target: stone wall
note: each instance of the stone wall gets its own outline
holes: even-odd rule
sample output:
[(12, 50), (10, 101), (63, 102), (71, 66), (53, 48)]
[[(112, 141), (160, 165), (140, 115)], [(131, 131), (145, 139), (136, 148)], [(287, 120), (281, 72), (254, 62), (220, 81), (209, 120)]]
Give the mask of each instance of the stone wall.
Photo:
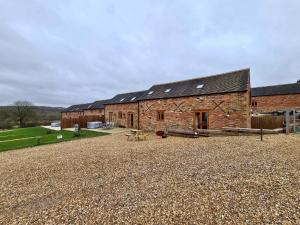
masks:
[(300, 94), (294, 94), (292, 95), (284, 95), (264, 96), (253, 97), (251, 98), (252, 104), (252, 109), (254, 113), (257, 112), (261, 112), (259, 113), (266, 112), (271, 112), (283, 110), (291, 108), (300, 107)]
[[(129, 127), (128, 124), (128, 113), (133, 113), (133, 127), (131, 128), (138, 128), (138, 103), (127, 103), (123, 104), (105, 105), (105, 119), (107, 123), (109, 120), (109, 114), (111, 111), (112, 115), (113, 113), (112, 122), (114, 122), (116, 126)], [(123, 114), (121, 118), (119, 114)]]
[[(220, 128), (227, 126), (230, 127), (244, 127), (251, 128), (250, 103), (250, 96), (249, 91), (245, 92), (222, 94), (202, 96), (177, 98), (172, 99), (150, 100), (140, 102), (140, 128), (146, 130), (154, 130), (154, 131), (174, 128), (178, 128), (191, 130), (194, 129), (194, 117), (195, 111), (207, 110), (209, 114), (208, 119), (209, 129)], [(164, 111), (164, 121), (157, 121), (157, 111), (162, 111)]]

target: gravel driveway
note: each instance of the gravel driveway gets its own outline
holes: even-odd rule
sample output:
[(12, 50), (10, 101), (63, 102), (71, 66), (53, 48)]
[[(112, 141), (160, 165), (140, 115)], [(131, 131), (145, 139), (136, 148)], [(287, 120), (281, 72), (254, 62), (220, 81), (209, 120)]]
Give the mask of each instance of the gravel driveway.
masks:
[(7, 224), (201, 224), (300, 224), (300, 136), (290, 135), (265, 136), (263, 143), (258, 136), (244, 137), (215, 137), (194, 139), (176, 138), (159, 139), (153, 136), (148, 141), (136, 142), (128, 142), (122, 133), (102, 137), (87, 139), (0, 153), (0, 224)]

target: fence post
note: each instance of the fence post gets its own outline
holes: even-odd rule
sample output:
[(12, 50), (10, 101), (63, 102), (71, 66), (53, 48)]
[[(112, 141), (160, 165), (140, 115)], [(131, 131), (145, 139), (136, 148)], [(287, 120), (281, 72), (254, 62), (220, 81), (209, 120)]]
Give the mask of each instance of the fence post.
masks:
[(261, 141), (263, 141), (263, 129), (261, 127), (260, 131)]

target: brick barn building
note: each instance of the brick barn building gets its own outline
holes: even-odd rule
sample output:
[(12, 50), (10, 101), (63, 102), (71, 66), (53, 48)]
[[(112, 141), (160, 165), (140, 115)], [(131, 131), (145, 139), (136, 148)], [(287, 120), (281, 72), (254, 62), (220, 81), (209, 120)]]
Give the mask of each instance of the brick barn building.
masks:
[(85, 104), (81, 104), (73, 105), (67, 108), (61, 112), (61, 118), (64, 119), (68, 119), (79, 118), (79, 116), (83, 116), (84, 114), (84, 109), (85, 109), (93, 103), (87, 103)]
[(281, 111), (297, 107), (300, 107), (300, 80), (297, 83), (278, 85), (262, 87), (252, 88), (251, 91), (251, 105), (253, 113), (267, 113)]
[(61, 124), (62, 128), (65, 128), (72, 127), (76, 124), (80, 124), (82, 128), (83, 127), (86, 127), (86, 123), (88, 122), (97, 121), (105, 121), (105, 109), (104, 104), (110, 101), (111, 100), (99, 100), (101, 101), (96, 101), (92, 103), (73, 105), (64, 110), (61, 114)]
[(107, 100), (102, 100), (96, 101), (89, 105), (88, 106), (88, 107), (84, 109), (84, 115), (88, 117), (96, 116), (101, 117), (103, 117), (101, 120), (105, 121), (104, 116), (105, 116), (105, 104), (109, 102), (111, 100), (109, 99)]
[(160, 130), (173, 128), (177, 128), (190, 130), (214, 128), (220, 128), (228, 126), (233, 127), (251, 127), (250, 106), (250, 69), (243, 70), (212, 76), (156, 85), (152, 86), (147, 92), (138, 99), (139, 103), (139, 128), (146, 130)]
[[(119, 94), (109, 100), (99, 101), (89, 104), (76, 105), (69, 107), (66, 111), (62, 113), (62, 121), (66, 118), (70, 119), (80, 117), (87, 121), (88, 117), (96, 115), (103, 115), (106, 122), (114, 122), (115, 126), (148, 130), (161, 130), (173, 128), (177, 128), (190, 130), (229, 127), (251, 127), (251, 119), (250, 104), (251, 100), (250, 91), (250, 69), (245, 69), (212, 76), (203, 77), (187, 80), (155, 85), (146, 91), (142, 91)], [(68, 126), (73, 125), (73, 123), (68, 123)]]
[(129, 93), (119, 94), (112, 98), (109, 102), (105, 104), (105, 120), (108, 122), (114, 122), (116, 126), (131, 128), (138, 128), (139, 111), (138, 102), (138, 98), (146, 92), (144, 91), (141, 91), (137, 92), (133, 92)]

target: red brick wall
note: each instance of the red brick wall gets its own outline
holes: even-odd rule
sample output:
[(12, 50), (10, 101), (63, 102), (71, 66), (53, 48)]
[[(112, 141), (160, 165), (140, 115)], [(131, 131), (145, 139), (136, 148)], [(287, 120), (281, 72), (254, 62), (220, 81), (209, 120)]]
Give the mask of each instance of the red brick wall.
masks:
[(296, 107), (300, 107), (300, 94), (296, 94), (292, 95), (282, 95), (270, 96), (266, 96), (252, 97), (251, 100), (252, 102), (256, 102), (258, 106), (252, 106), (253, 113), (254, 112), (271, 112), (276, 111), (283, 110)]
[[(199, 110), (209, 110), (209, 128), (221, 128), (226, 126), (233, 127), (251, 127), (250, 106), (250, 96), (248, 91), (246, 92), (212, 95), (169, 99), (143, 101), (140, 103), (140, 128), (146, 130), (162, 130), (174, 127), (179, 128), (193, 130), (194, 111)], [(164, 110), (164, 121), (157, 121), (157, 110)], [(179, 111), (174, 103), (178, 105), (182, 103)], [(215, 105), (220, 103), (224, 102), (220, 105), (221, 109)], [(151, 109), (147, 110), (148, 106)]]
[(84, 110), (84, 115), (87, 116), (100, 116), (104, 115), (104, 109), (86, 109), (88, 110)]
[(61, 115), (62, 119), (67, 118), (80, 118), (78, 117), (84, 115), (84, 113), (82, 112), (62, 112)]
[[(118, 127), (118, 125), (126, 127), (128, 127), (128, 113), (133, 113), (133, 117), (134, 119), (133, 124), (133, 128), (138, 128), (138, 103), (128, 103), (126, 104), (119, 104), (109, 105), (105, 105), (105, 119), (108, 123), (109, 117), (109, 113), (111, 112), (113, 113), (113, 117), (112, 122), (114, 122)], [(122, 118), (123, 119), (119, 118), (119, 112), (123, 113), (122, 114)]]

